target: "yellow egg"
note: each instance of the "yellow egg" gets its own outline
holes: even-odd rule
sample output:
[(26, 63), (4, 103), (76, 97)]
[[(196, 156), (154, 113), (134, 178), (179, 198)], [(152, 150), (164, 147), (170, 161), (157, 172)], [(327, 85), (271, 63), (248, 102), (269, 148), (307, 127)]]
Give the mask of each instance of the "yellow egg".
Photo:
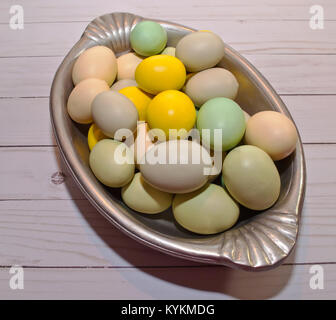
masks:
[[(147, 108), (147, 114), (146, 116), (148, 125), (152, 129), (160, 129), (165, 133), (166, 137), (172, 139), (181, 138), (185, 137), (185, 133), (192, 129), (196, 120), (196, 111), (192, 100), (185, 94), (176, 90), (167, 90), (157, 95), (149, 104)], [(174, 132), (170, 132), (169, 129), (176, 129), (177, 131), (175, 135)], [(183, 131), (179, 132), (180, 129), (184, 129)]]
[(96, 124), (93, 123), (90, 127), (88, 133), (88, 142), (89, 148), (91, 151), (98, 141), (108, 138), (99, 128)]
[(146, 119), (146, 110), (148, 105), (151, 101), (151, 99), (147, 94), (137, 87), (134, 86), (130, 87), (126, 87), (118, 91), (124, 95), (132, 101), (136, 108), (138, 112), (139, 116), (139, 121), (145, 121)]
[(186, 70), (183, 64), (180, 60), (175, 57), (167, 55), (157, 55), (146, 58), (142, 61), (138, 66), (135, 72), (135, 79), (139, 87), (149, 93), (153, 94), (157, 94), (163, 91), (168, 90), (178, 90), (182, 88), (185, 82), (186, 78)]

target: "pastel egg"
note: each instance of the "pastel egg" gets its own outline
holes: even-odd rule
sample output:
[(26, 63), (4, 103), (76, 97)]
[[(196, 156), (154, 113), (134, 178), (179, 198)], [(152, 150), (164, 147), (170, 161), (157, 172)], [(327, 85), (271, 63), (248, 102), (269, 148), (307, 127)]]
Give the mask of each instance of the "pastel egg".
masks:
[(151, 94), (157, 94), (163, 91), (168, 90), (178, 90), (182, 88), (185, 82), (186, 78), (186, 71), (184, 66), (180, 60), (172, 56), (166, 55), (156, 55), (145, 59), (139, 64), (135, 72), (135, 79), (139, 87), (145, 91)]
[(146, 152), (144, 161), (140, 165), (140, 171), (147, 182), (154, 187), (162, 191), (172, 193), (184, 193), (191, 192), (200, 188), (208, 181), (209, 169), (212, 165), (211, 157), (206, 149), (196, 142), (187, 140), (170, 140), (166, 142), (159, 143), (152, 147)]
[(136, 138), (134, 142), (133, 150), (134, 152), (134, 157), (136, 165), (137, 168), (143, 157), (149, 148), (150, 148), (155, 145), (152, 141), (151, 137), (148, 133), (149, 128), (147, 123), (143, 122), (138, 122), (136, 134)]
[(131, 86), (133, 87), (127, 87), (120, 90), (119, 91), (120, 93), (124, 95), (132, 101), (136, 108), (138, 112), (140, 121), (145, 121), (146, 119), (146, 111), (148, 106), (152, 99), (150, 98), (148, 94), (144, 92), (136, 86)]
[(295, 150), (298, 139), (298, 134), (294, 124), (286, 115), (273, 111), (263, 111), (255, 114), (248, 120), (245, 135), (245, 140), (246, 144), (257, 146), (269, 154), (274, 161), (283, 159), (289, 155)]
[(163, 27), (159, 24), (155, 22), (151, 21), (142, 21), (137, 24), (132, 30), (130, 36), (130, 40), (131, 46), (136, 53), (143, 56), (149, 56), (157, 54), (161, 52), (165, 48), (167, 41), (167, 33)]
[(174, 47), (166, 47), (161, 53), (162, 55), (166, 55), (175, 56), (175, 54), (176, 48)]
[(88, 145), (90, 150), (94, 149), (93, 148), (97, 143), (99, 141), (107, 138), (107, 137), (100, 129), (96, 124), (92, 124), (89, 129), (88, 134)]
[(132, 180), (135, 168), (132, 153), (124, 143), (110, 139), (105, 139), (98, 142), (91, 151), (89, 158), (89, 164), (91, 169), (98, 180), (106, 186), (115, 188), (124, 186)]
[(257, 147), (249, 145), (244, 145), (236, 148), (229, 152), (224, 161), (222, 170), (223, 180), (227, 189), (233, 198), (246, 207), (255, 210), (263, 210), (272, 206), (279, 197), (281, 184), (279, 173), (273, 161), (267, 153)]
[(221, 68), (212, 68), (199, 72), (190, 78), (185, 87), (185, 93), (191, 98), (195, 105), (199, 107), (209, 100), (216, 97), (225, 97), (231, 99), (235, 99), (237, 95), (239, 85), (234, 75), (229, 71), (225, 69)]
[(86, 50), (79, 56), (74, 65), (72, 72), (72, 78), (75, 85), (81, 81), (90, 78), (97, 78), (106, 81), (109, 86), (113, 83), (116, 77), (117, 73), (117, 60), (113, 51), (105, 46), (95, 46)]
[(239, 217), (239, 207), (223, 188), (214, 184), (208, 184), (201, 188), (191, 193), (176, 195), (173, 201), (173, 213), (176, 220), (181, 226), (190, 231), (200, 234), (215, 234), (226, 230), (232, 227), (237, 221)]
[(225, 46), (221, 38), (215, 34), (211, 32), (192, 32), (181, 39), (177, 44), (176, 49), (175, 56), (182, 61), (186, 68), (188, 72), (196, 72), (207, 69), (213, 67), (220, 62), (224, 55)]
[(138, 117), (138, 112), (132, 101), (120, 93), (115, 91), (110, 90), (100, 94), (96, 96), (92, 103), (92, 113), (94, 121), (103, 132), (107, 136), (113, 138), (118, 129), (127, 129), (134, 133), (136, 129)]
[[(230, 99), (222, 97), (219, 97), (208, 100), (199, 110), (197, 118), (197, 128), (200, 132), (202, 138), (202, 142), (209, 146), (213, 149), (226, 151), (232, 148), (238, 144), (242, 138), (244, 134), (246, 124), (245, 123), (245, 119), (243, 111), (237, 103)], [(216, 132), (218, 132), (218, 138), (216, 138)], [(221, 136), (221, 142), (219, 139)]]
[(67, 106), (67, 110), (69, 115), (75, 122), (83, 124), (87, 124), (92, 122), (92, 103), (95, 97), (100, 93), (109, 90), (109, 86), (107, 84), (104, 80), (97, 79), (91, 78), (93, 79), (87, 79), (82, 81), (74, 87), (68, 99)]
[(118, 57), (117, 60), (118, 69), (117, 76), (117, 80), (126, 79), (135, 79), (135, 71), (138, 65), (143, 59), (131, 51), (130, 53), (125, 54)]
[(118, 91), (119, 91), (124, 88), (133, 86), (137, 86), (137, 84), (135, 80), (131, 79), (123, 79), (116, 82), (111, 86), (111, 90)]
[(127, 185), (122, 188), (121, 193), (122, 198), (125, 204), (132, 209), (139, 212), (149, 214), (154, 214), (159, 213), (166, 210), (170, 207), (172, 203), (173, 195), (169, 193), (164, 192), (154, 188), (145, 181), (142, 176), (140, 172), (137, 172), (134, 176), (133, 180)]

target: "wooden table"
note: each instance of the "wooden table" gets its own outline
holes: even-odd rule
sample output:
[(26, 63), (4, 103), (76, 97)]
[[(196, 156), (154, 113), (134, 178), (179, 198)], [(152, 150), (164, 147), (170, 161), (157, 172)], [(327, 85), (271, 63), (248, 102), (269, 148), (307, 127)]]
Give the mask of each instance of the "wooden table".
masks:
[[(42, 298), (161, 299), (225, 299), (240, 298), (311, 299), (336, 299), (336, 131), (335, 127), (336, 67), (336, 2), (332, 0), (321, 0), (317, 2), (324, 7), (324, 30), (312, 30), (309, 25), (310, 7), (317, 1), (303, 0), (173, 0), (168, 1), (138, 0), (111, 1), (101, 0), (59, 0), (49, 1), (41, 0), (21, 1), (24, 9), (24, 30), (9, 29), (9, 8), (16, 1), (2, 0), (0, 6), (0, 204), (0, 299)], [(299, 239), (295, 250), (283, 265), (274, 270), (260, 273), (250, 273), (188, 262), (159, 253), (144, 246), (127, 237), (105, 220), (86, 200), (64, 168), (51, 130), (48, 107), (51, 82), (57, 67), (90, 20), (99, 15), (114, 11), (127, 11), (148, 17), (166, 19), (200, 29), (209, 29), (219, 34), (225, 41), (243, 54), (265, 75), (286, 103), (298, 126), (304, 143), (308, 174), (307, 190)], [(13, 265), (24, 266), (24, 290), (12, 290), (9, 286), (9, 268)], [(324, 289), (311, 289), (312, 265), (321, 265), (324, 272)]]

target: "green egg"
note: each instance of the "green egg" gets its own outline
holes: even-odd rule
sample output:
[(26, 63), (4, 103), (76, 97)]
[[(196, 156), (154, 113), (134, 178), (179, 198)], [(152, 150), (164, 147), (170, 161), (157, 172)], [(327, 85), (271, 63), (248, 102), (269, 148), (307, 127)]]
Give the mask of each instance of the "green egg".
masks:
[[(220, 150), (221, 147), (223, 151), (231, 149), (239, 143), (244, 134), (246, 125), (243, 111), (237, 103), (230, 99), (222, 97), (216, 97), (205, 102), (199, 110), (197, 118), (197, 127), (202, 138), (202, 143), (209, 145), (213, 149)], [(216, 132), (221, 136), (221, 141), (215, 138)], [(209, 129), (209, 134), (206, 134), (202, 129)]]
[(235, 200), (247, 208), (254, 210), (265, 210), (274, 204), (279, 197), (281, 184), (279, 173), (273, 161), (268, 154), (259, 148), (251, 145), (243, 145), (236, 148), (229, 152), (224, 161), (222, 171), (223, 181), (228, 191)]
[(167, 41), (167, 34), (164, 28), (159, 24), (155, 22), (151, 21), (142, 21), (135, 26), (131, 32), (130, 36), (130, 40), (131, 46), (136, 53), (143, 56), (150, 56), (155, 55), (161, 52), (165, 48)]
[(173, 213), (177, 222), (186, 229), (195, 233), (202, 234), (213, 234), (224, 231), (232, 227), (237, 222), (239, 215), (239, 206), (227, 193), (224, 188), (214, 184), (207, 184), (202, 188), (190, 193), (176, 195), (173, 201)]

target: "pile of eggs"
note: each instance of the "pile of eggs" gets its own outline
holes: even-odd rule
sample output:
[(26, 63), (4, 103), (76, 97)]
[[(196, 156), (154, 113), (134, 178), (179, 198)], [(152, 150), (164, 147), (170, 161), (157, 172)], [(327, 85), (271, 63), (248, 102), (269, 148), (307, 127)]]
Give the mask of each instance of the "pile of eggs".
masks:
[(133, 28), (130, 35), (130, 44), (133, 51), (122, 55), (117, 58), (112, 50), (104, 46), (92, 47), (81, 53), (74, 64), (72, 72), (74, 87), (68, 99), (67, 110), (72, 120), (80, 124), (92, 124), (88, 130), (89, 160), (90, 168), (97, 179), (107, 187), (120, 188), (123, 202), (133, 210), (146, 214), (160, 213), (171, 207), (176, 221), (187, 230), (200, 234), (214, 234), (231, 228), (238, 220), (241, 206), (258, 211), (271, 207), (279, 197), (281, 185), (280, 175), (274, 162), (286, 158), (295, 150), (298, 136), (295, 126), (289, 118), (275, 111), (262, 111), (251, 116), (234, 101), (238, 94), (239, 84), (235, 76), (228, 70), (216, 66), (224, 58), (225, 48), (223, 41), (215, 33), (204, 31), (193, 32), (181, 38), (175, 47), (167, 47), (167, 33), (161, 25), (152, 21), (142, 21)]

